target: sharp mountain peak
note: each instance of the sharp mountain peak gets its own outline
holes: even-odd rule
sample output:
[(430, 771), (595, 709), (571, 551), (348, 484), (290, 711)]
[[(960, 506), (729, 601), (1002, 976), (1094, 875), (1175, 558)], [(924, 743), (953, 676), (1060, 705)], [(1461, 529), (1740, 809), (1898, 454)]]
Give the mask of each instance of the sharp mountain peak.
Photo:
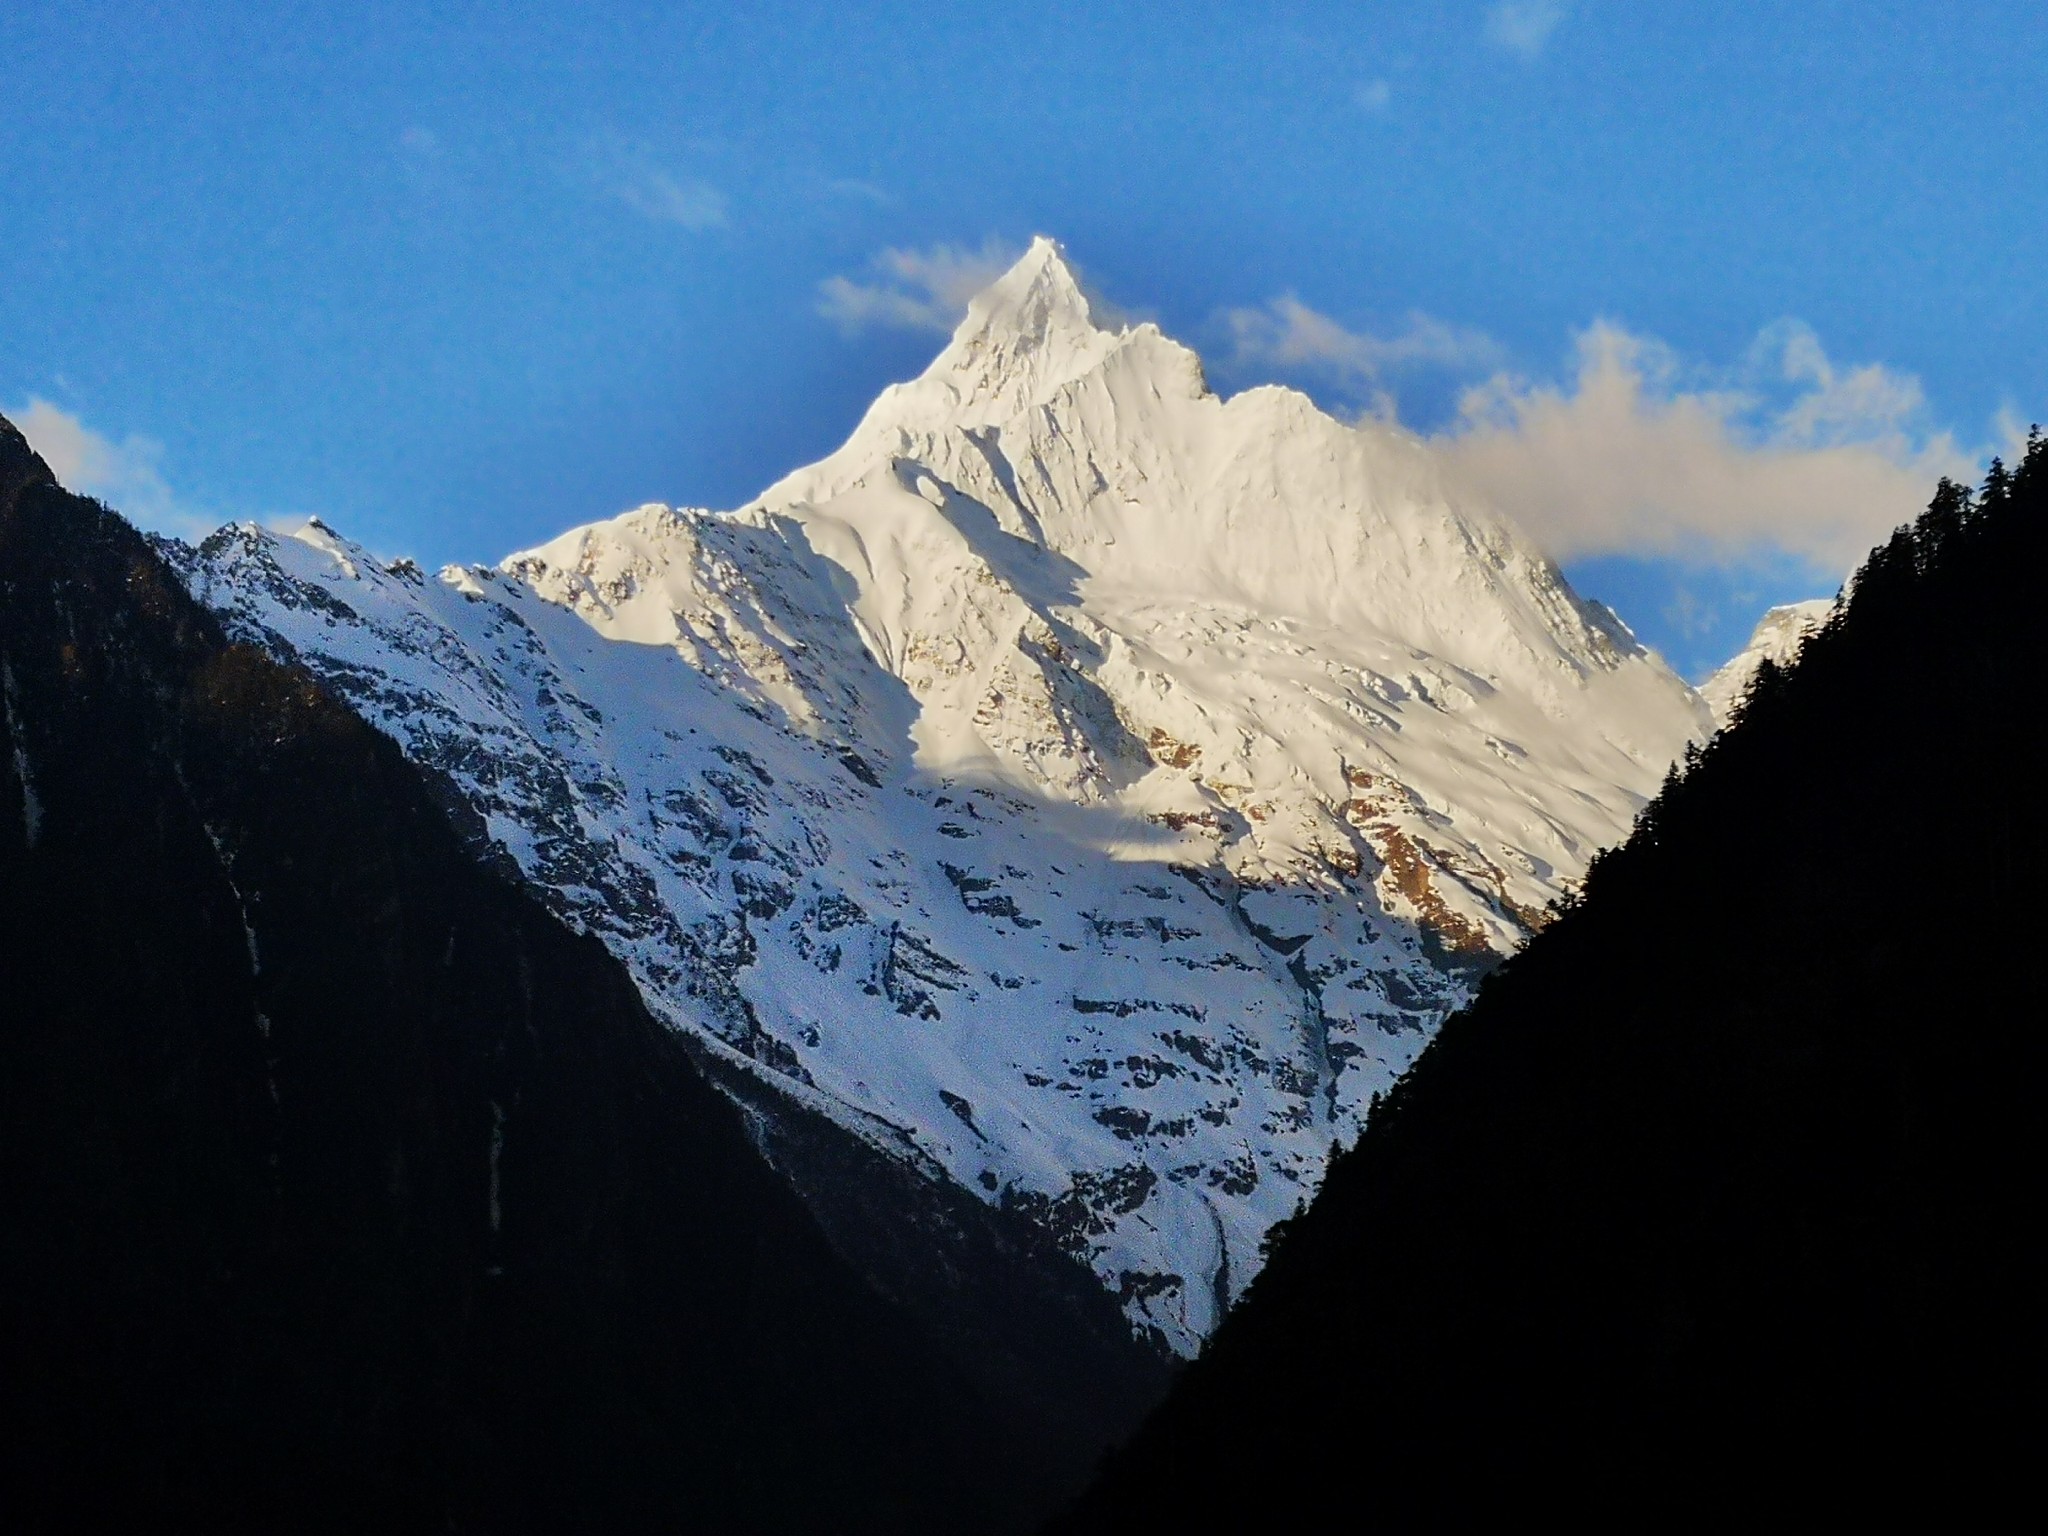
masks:
[(969, 301), (968, 312), (955, 332), (955, 342), (976, 335), (1006, 334), (1021, 338), (1042, 339), (1058, 331), (1089, 335), (1101, 330), (1078, 276), (1060, 244), (1049, 236), (1037, 235), (1011, 267)]
[(997, 1209), (1021, 1213), (1098, 1275), (1138, 1325), (1190, 1352), (1260, 1266), (1261, 1245), (1490, 960), (1513, 949), (1602, 846), (1621, 837), (1673, 758), (1712, 724), (1690, 688), (1604, 622), (1513, 529), (1449, 496), (1412, 438), (1343, 424), (1284, 391), (1209, 394), (1196, 355), (1147, 324), (1105, 329), (1056, 243), (1042, 238), (981, 294), (930, 369), (881, 395), (840, 449), (731, 513), (646, 506), (501, 562), (423, 582), (321, 537), (209, 539), (183, 569), (236, 634), (299, 659), (463, 794), (492, 850), (628, 965), (654, 1011), (724, 1063)]

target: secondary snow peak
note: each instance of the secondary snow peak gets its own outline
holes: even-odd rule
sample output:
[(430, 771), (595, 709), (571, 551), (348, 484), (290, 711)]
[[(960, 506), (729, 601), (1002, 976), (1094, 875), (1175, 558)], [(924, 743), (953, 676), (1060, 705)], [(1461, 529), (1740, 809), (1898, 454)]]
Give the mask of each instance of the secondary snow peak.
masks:
[(1771, 607), (1759, 621), (1744, 649), (1700, 685), (1699, 692), (1713, 713), (1717, 725), (1725, 726), (1731, 721), (1764, 660), (1783, 666), (1795, 660), (1806, 639), (1825, 623), (1835, 608), (1833, 599), (1817, 598)]

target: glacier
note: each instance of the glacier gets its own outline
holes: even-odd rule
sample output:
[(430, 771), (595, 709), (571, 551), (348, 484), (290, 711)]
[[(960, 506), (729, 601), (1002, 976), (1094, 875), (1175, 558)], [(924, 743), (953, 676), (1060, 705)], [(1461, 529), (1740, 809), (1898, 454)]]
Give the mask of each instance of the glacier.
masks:
[(1674, 758), (1716, 725), (1710, 706), (1502, 517), (1453, 498), (1424, 443), (1389, 422), (1343, 423), (1282, 387), (1217, 396), (1196, 354), (1148, 324), (1101, 324), (1058, 245), (1041, 238), (982, 295), (926, 372), (881, 394), (841, 448), (730, 511), (647, 505), (497, 562), (439, 572), (377, 558), (316, 520), (289, 536), (246, 523), (166, 553), (236, 637), (302, 663), (428, 770), (473, 846), (624, 961), (653, 1011), (729, 1072), (751, 1074), (891, 1156), (1035, 1223), (1093, 1269), (1138, 1329), (1191, 1354), (1258, 1270), (1265, 1235), (1313, 1193), (1325, 1164), (1485, 971), (1540, 925), (1600, 848), (1620, 840)]

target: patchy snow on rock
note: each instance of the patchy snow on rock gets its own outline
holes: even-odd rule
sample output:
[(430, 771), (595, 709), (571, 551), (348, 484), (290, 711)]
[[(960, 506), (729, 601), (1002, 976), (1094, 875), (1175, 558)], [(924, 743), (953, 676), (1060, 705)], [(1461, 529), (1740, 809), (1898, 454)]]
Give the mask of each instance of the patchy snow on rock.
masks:
[(290, 538), (237, 526), (178, 556), (189, 582), (238, 633), (303, 662), (447, 785), (459, 826), (626, 962), (658, 1014), (882, 1146), (1041, 1223), (1121, 1296), (1134, 1322), (1191, 1351), (1257, 1270), (1263, 1235), (1314, 1190), (1326, 1162), (1490, 963), (1520, 942), (1602, 846), (1619, 840), (1675, 755), (1713, 726), (1699, 697), (1497, 515), (1450, 501), (1421, 443), (1387, 424), (1344, 425), (1283, 388), (1214, 396), (1196, 355), (1150, 326), (1099, 326), (1057, 247), (1043, 239), (981, 297), (928, 371), (883, 393), (842, 448), (731, 513), (646, 506), (484, 568), (386, 566), (316, 522)]

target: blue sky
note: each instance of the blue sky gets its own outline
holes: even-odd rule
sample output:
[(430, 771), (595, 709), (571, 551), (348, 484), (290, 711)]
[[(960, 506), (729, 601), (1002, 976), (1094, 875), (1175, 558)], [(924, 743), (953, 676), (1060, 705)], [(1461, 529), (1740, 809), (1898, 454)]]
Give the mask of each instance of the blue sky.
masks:
[(1623, 5), (1616, 0), (1411, 5), (901, 6), (28, 4), (0, 13), (0, 398), (80, 484), (162, 526), (316, 513), (380, 551), (483, 560), (647, 499), (729, 506), (836, 443), (881, 384), (921, 368), (963, 283), (1040, 231), (1060, 237), (1097, 291), (1202, 349), (1221, 389), (1282, 379), (1341, 412), (1385, 412), (1442, 441), (1448, 468), (1505, 505), (1689, 674), (1734, 649), (1763, 604), (1831, 586), (1871, 536), (2048, 409), (2047, 22), (2028, 4)]

